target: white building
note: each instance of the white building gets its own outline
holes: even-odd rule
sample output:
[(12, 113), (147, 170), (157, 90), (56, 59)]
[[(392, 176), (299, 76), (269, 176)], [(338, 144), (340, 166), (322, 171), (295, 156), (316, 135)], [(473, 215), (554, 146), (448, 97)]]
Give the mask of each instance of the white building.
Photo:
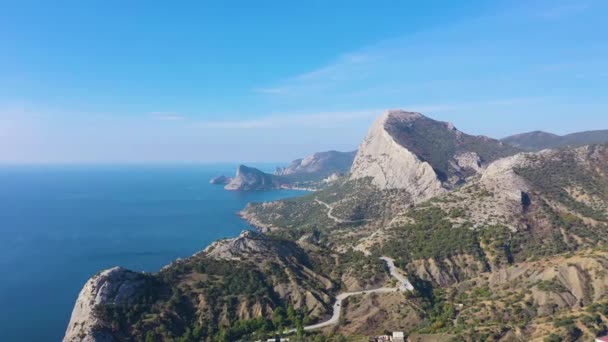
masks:
[(405, 342), (405, 336), (403, 332), (393, 332), (392, 335), (392, 341), (395, 342)]

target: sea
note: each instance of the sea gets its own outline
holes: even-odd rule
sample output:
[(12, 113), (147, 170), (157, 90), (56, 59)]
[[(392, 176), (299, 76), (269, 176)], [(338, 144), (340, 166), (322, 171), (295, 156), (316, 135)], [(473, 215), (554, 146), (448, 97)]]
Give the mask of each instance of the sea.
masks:
[[(78, 293), (87, 279), (102, 269), (119, 266), (133, 270), (155, 272), (177, 258), (190, 256), (220, 238), (237, 236), (241, 231), (253, 228), (235, 214), (249, 202), (263, 202), (302, 195), (303, 191), (283, 190), (248, 192), (231, 192), (223, 190), (222, 186), (208, 184), (211, 178), (220, 175), (233, 175), (237, 165), (217, 165), (124, 165), (0, 166), (0, 341), (17, 342), (60, 341), (64, 334)], [(260, 164), (255, 166), (270, 172), (276, 164)]]

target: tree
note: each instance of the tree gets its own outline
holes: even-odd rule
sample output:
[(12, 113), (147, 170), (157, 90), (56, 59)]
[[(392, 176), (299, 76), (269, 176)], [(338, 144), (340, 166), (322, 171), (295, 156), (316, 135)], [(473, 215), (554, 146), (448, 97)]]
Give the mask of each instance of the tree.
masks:
[(296, 313), (293, 306), (290, 304), (287, 308), (287, 318), (291, 324), (295, 324), (296, 320)]
[(283, 332), (285, 323), (285, 312), (283, 308), (283, 307), (278, 306), (273, 312), (272, 316), (272, 320), (276, 330), (277, 331), (281, 333)]
[(296, 328), (296, 335), (299, 340), (303, 339), (304, 335), (304, 327), (302, 319), (302, 317), (297, 315), (295, 324)]

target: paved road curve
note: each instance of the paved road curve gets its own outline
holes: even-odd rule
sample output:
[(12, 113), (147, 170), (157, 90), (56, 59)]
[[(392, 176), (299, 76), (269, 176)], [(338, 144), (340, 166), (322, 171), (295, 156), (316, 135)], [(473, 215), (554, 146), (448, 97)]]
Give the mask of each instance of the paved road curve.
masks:
[(410, 283), (406, 276), (405, 276), (399, 272), (399, 271), (394, 264), (394, 260), (391, 258), (383, 256), (380, 259), (384, 260), (388, 266), (390, 275), (397, 279), (399, 283), (399, 289), (402, 291), (413, 291), (414, 289), (413, 285)]
[[(333, 312), (332, 316), (329, 320), (319, 323), (313, 325), (305, 326), (304, 330), (308, 331), (322, 328), (338, 324), (341, 316), (341, 308), (343, 300), (351, 296), (359, 295), (369, 293), (384, 293), (399, 292), (412, 291), (414, 288), (406, 277), (400, 273), (394, 264), (394, 260), (387, 257), (380, 257), (387, 265), (391, 276), (398, 280), (399, 287), (383, 287), (375, 289), (363, 291), (341, 293), (336, 298), (336, 300), (333, 306)], [(288, 334), (296, 332), (296, 329), (291, 329), (284, 332)]]

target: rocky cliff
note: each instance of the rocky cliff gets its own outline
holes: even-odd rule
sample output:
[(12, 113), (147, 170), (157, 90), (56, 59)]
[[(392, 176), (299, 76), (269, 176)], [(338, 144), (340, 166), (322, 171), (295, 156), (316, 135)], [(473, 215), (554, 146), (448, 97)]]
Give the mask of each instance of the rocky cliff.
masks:
[(398, 111), (389, 111), (375, 121), (359, 148), (351, 169), (351, 179), (357, 179), (370, 177), (374, 185), (381, 189), (402, 188), (410, 192), (414, 200), (423, 200), (443, 191), (442, 184), (430, 164), (420, 158), (411, 151), (397, 142), (389, 131), (388, 120), (397, 119), (404, 123), (411, 122), (421, 118), (421, 114)]
[(227, 190), (237, 191), (260, 190), (267, 190), (280, 188), (281, 184), (281, 180), (279, 177), (265, 173), (256, 168), (248, 167), (244, 165), (241, 165), (237, 168), (236, 175), (223, 187)]
[(112, 332), (112, 326), (98, 314), (97, 310), (100, 306), (109, 305), (130, 305), (135, 298), (135, 294), (149, 281), (149, 277), (145, 274), (133, 272), (119, 267), (117, 267), (103, 271), (91, 278), (83, 287), (74, 306), (70, 321), (63, 342), (111, 342), (116, 340)]
[(471, 136), (459, 131), (451, 124), (430, 119), (419, 113), (392, 110), (385, 113), (375, 121), (359, 148), (351, 169), (351, 179), (371, 178), (373, 184), (382, 189), (407, 189), (415, 202), (420, 202), (463, 183), (467, 178), (480, 172), (489, 163), (498, 158), (514, 154), (517, 150), (496, 140), (480, 136)]

